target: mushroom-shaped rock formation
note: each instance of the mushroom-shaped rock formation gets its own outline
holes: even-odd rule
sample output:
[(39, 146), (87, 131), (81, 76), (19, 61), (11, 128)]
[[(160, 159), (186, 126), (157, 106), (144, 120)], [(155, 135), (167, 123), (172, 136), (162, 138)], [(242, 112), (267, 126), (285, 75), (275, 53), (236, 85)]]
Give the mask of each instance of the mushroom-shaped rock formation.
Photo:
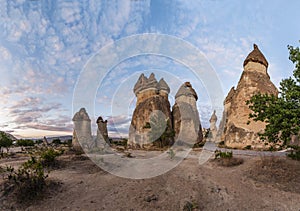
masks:
[(251, 111), (246, 103), (254, 94), (259, 93), (278, 96), (278, 91), (274, 84), (271, 81), (267, 71), (268, 63), (261, 51), (258, 48), (254, 43), (254, 50), (246, 57), (244, 64), (244, 70), (239, 81), (236, 89), (232, 88), (224, 101), (224, 109), (223, 118), (220, 124), (219, 133), (226, 146), (234, 148), (243, 148), (249, 145), (257, 149), (262, 149), (266, 147), (264, 143), (259, 139), (258, 133), (264, 131), (265, 127), (265, 123), (261, 122), (254, 122), (253, 120), (249, 120), (249, 115)]
[(190, 83), (191, 82), (185, 82), (179, 89), (176, 94), (175, 97), (176, 98), (180, 97), (181, 96), (193, 96), (197, 102), (198, 98), (198, 97), (195, 91), (192, 87)]
[(202, 129), (200, 121), (199, 114), (196, 104), (198, 97), (190, 82), (185, 82), (179, 89), (175, 96), (175, 103), (173, 107), (172, 106), (173, 125), (175, 133), (175, 140), (186, 142), (191, 145), (201, 142), (203, 140)]
[[(129, 132), (129, 136), (128, 145), (134, 148), (143, 148), (162, 147), (167, 146), (172, 144), (173, 140), (173, 136), (166, 136), (166, 134), (172, 134), (172, 124), (171, 120), (172, 118), (170, 108), (170, 104), (168, 100), (168, 96), (170, 89), (166, 82), (162, 78), (158, 83), (156, 79), (153, 73), (148, 78), (142, 73), (134, 87), (134, 92), (137, 97), (136, 107), (133, 113), (131, 124)], [(154, 132), (150, 124), (154, 111), (159, 111), (163, 115), (166, 122), (166, 129), (164, 135), (160, 137), (156, 140), (150, 140), (150, 134)]]
[(249, 53), (244, 62), (243, 66), (245, 67), (250, 61), (263, 64), (267, 69), (268, 67), (268, 63), (265, 57), (259, 49), (257, 45), (255, 44), (253, 44), (253, 48), (254, 48), (252, 52)]
[(98, 117), (96, 122), (98, 127), (97, 132), (96, 146), (97, 145), (101, 146), (99, 145), (102, 143), (104, 143), (109, 141), (107, 127), (107, 120), (104, 121), (102, 117), (100, 116)]
[(74, 123), (74, 128), (72, 144), (75, 149), (80, 149), (81, 147), (82, 146), (85, 148), (89, 148), (91, 147), (93, 143), (92, 139), (91, 126), (91, 121), (88, 114), (85, 109), (86, 108), (82, 108), (77, 112), (76, 112), (72, 120)]

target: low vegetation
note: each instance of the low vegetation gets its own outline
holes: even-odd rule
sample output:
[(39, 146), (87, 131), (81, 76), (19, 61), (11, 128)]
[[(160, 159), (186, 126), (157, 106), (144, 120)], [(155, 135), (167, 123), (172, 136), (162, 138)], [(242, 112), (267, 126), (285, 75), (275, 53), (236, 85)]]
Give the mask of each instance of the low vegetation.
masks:
[(31, 159), (26, 162), (18, 169), (16, 169), (10, 166), (7, 167), (7, 171), (8, 173), (7, 177), (7, 181), (9, 189), (5, 189), (6, 193), (13, 191), (16, 195), (18, 200), (30, 200), (37, 197), (41, 192), (45, 186), (45, 179), (49, 176), (45, 173), (45, 169), (40, 159), (38, 159), (35, 157), (31, 157)]
[(54, 167), (58, 165), (57, 162), (56, 158), (61, 155), (62, 155), (64, 151), (62, 150), (54, 150), (53, 148), (49, 148), (41, 152), (40, 159), (41, 157), (41, 161), (43, 165), (43, 166), (48, 167)]
[(34, 146), (34, 144), (35, 144), (33, 140), (27, 139), (21, 139), (17, 140), (16, 146), (17, 145), (18, 146), (24, 146), (25, 147), (30, 146)]
[(300, 146), (289, 146), (293, 149), (290, 151), (291, 152), (287, 154), (287, 156), (294, 160), (296, 160), (300, 161)]
[(48, 148), (38, 152), (39, 156), (31, 156), (31, 158), (24, 163), (17, 169), (11, 166), (7, 166), (6, 170), (4, 195), (11, 193), (16, 195), (17, 199), (22, 202), (25, 202), (29, 200), (35, 199), (42, 195), (43, 191), (47, 186), (46, 179), (48, 176), (49, 171), (49, 167), (57, 166), (56, 158), (64, 152), (52, 149), (54, 148)]
[(216, 150), (215, 153), (215, 160), (218, 164), (220, 166), (227, 166), (225, 167), (235, 166), (239, 165), (243, 163), (243, 159), (241, 158), (239, 158), (233, 157), (233, 155), (232, 151), (225, 151), (223, 152), (219, 150)]

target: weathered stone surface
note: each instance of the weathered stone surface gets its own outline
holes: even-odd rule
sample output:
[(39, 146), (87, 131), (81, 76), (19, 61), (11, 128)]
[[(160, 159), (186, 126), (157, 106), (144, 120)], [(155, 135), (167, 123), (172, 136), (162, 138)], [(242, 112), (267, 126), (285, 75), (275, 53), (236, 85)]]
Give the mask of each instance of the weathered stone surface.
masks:
[[(165, 132), (171, 135), (172, 131), (172, 124), (171, 120), (172, 118), (170, 108), (170, 104), (168, 100), (168, 94), (170, 90), (166, 82), (162, 78), (158, 83), (153, 73), (149, 76), (149, 79), (142, 74), (139, 78), (137, 82), (134, 87), (134, 92), (137, 96), (137, 100), (136, 107), (133, 114), (130, 128), (129, 132), (129, 136), (128, 145), (132, 147), (139, 148), (150, 148), (154, 146), (158, 146), (161, 147), (170, 145), (173, 141), (173, 137), (169, 137), (163, 140), (158, 140), (160, 143), (154, 142), (157, 138)], [(158, 130), (163, 127), (163, 131), (154, 131), (156, 124), (160, 124), (163, 126), (158, 128)], [(153, 122), (158, 120), (161, 122)]]
[(172, 109), (173, 123), (175, 134), (175, 140), (183, 141), (189, 144), (193, 144), (201, 142), (203, 140), (202, 129), (196, 104), (198, 97), (195, 91), (192, 86), (189, 82), (185, 82), (179, 89), (175, 97), (175, 103)]
[(265, 129), (265, 123), (261, 122), (254, 122), (252, 119), (248, 125), (249, 115), (251, 111), (246, 104), (246, 101), (250, 99), (255, 93), (261, 93), (272, 94), (276, 96), (278, 95), (278, 90), (271, 81), (267, 71), (268, 64), (265, 58), (256, 45), (254, 45), (254, 49), (247, 57), (244, 63), (244, 70), (239, 81), (236, 89), (232, 88), (224, 101), (224, 113), (222, 122), (224, 125), (223, 129), (220, 125), (222, 131), (222, 135), (221, 139), (224, 140), (226, 147), (242, 148), (250, 145), (254, 148), (258, 149), (265, 148), (265, 144), (260, 140), (257, 134)]
[(91, 121), (85, 109), (86, 108), (81, 108), (74, 116), (72, 120), (74, 124), (74, 128), (73, 137), (72, 143), (74, 148), (78, 148), (79, 150), (80, 146), (81, 146), (85, 148), (90, 148), (93, 143), (91, 129)]
[(100, 145), (100, 143), (103, 143), (108, 142), (109, 138), (108, 137), (107, 124), (107, 120), (104, 121), (102, 117), (101, 116), (99, 117), (98, 118), (96, 122), (98, 127), (97, 132), (96, 147)]
[(218, 131), (216, 125), (217, 119), (216, 112), (215, 109), (209, 121), (210, 123), (210, 140), (216, 142), (217, 140), (217, 133)]

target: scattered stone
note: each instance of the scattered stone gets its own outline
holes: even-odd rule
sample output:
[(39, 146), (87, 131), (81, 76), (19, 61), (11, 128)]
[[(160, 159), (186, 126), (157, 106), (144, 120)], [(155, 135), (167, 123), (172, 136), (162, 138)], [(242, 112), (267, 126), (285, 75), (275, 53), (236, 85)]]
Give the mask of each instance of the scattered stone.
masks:
[(157, 201), (158, 199), (159, 198), (155, 195), (153, 194), (151, 195), (146, 197), (145, 200), (146, 202)]

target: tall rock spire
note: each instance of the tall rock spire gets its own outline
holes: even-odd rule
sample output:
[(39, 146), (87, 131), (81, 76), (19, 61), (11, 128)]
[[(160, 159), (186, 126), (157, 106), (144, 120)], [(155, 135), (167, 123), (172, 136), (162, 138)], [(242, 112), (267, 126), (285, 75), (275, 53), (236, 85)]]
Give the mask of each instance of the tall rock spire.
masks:
[(181, 85), (175, 96), (175, 103), (173, 107), (172, 106), (173, 125), (175, 133), (175, 140), (187, 142), (189, 144), (200, 143), (203, 139), (202, 129), (200, 121), (199, 114), (196, 103), (198, 97), (190, 82), (186, 82), (182, 85)]
[(243, 148), (249, 145), (257, 149), (262, 149), (266, 147), (264, 143), (259, 139), (258, 133), (263, 132), (265, 128), (265, 123), (261, 122), (255, 122), (249, 119), (249, 115), (251, 111), (246, 103), (254, 94), (259, 93), (278, 96), (278, 91), (274, 84), (272, 83), (268, 74), (267, 73), (268, 62), (264, 56), (258, 48), (256, 44), (254, 44), (254, 49), (247, 57), (244, 62), (244, 70), (239, 81), (236, 89), (232, 88), (228, 94), (224, 101), (224, 111), (223, 118), (220, 125), (221, 140), (224, 141), (226, 146), (236, 148)]
[[(128, 145), (134, 148), (153, 148), (157, 147), (159, 148), (173, 144), (173, 136), (167, 135), (165, 134), (172, 134), (173, 129), (172, 126), (172, 118), (170, 108), (170, 104), (168, 99), (168, 95), (170, 91), (169, 87), (166, 82), (162, 78), (158, 83), (155, 77), (154, 73), (151, 73), (148, 79), (142, 74), (139, 78), (134, 88), (134, 91), (137, 97), (136, 107), (133, 114), (129, 131), (129, 136)], [(161, 129), (160, 124), (165, 126), (165, 131), (156, 131), (155, 127)]]

